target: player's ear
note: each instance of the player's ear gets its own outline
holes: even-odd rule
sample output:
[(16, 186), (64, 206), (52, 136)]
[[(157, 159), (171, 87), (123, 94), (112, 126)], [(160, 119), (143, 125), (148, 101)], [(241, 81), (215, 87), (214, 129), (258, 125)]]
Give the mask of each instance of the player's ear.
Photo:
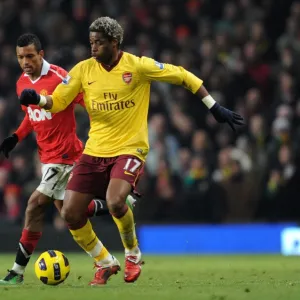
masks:
[(118, 40), (114, 39), (112, 41), (113, 48), (114, 47), (118, 48)]
[(44, 57), (44, 50), (40, 50), (39, 54), (43, 59)]

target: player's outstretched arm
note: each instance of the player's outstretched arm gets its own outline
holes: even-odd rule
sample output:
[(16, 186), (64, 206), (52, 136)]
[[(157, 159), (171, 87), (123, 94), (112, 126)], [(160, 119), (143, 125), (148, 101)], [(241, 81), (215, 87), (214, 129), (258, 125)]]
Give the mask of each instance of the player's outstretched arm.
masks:
[(239, 126), (244, 125), (243, 118), (243, 117), (236, 113), (222, 106), (214, 100), (203, 85), (202, 84), (196, 94), (201, 98), (203, 103), (205, 104), (212, 114), (216, 120), (220, 123), (228, 123), (230, 127), (231, 127), (233, 131), (236, 131), (235, 125)]
[(238, 114), (227, 109), (223, 107), (219, 104), (211, 97), (206, 89), (203, 85), (203, 81), (192, 73), (186, 70), (182, 67), (169, 64), (159, 63), (150, 58), (146, 57), (142, 57), (137, 65), (139, 73), (141, 74), (144, 79), (152, 81), (153, 80), (165, 82), (172, 84), (181, 85), (193, 93), (199, 95), (203, 102), (208, 108), (213, 115), (216, 120), (220, 123), (228, 123), (233, 130), (235, 131), (234, 125), (243, 125), (243, 118)]
[(81, 68), (83, 61), (82, 63), (77, 64), (54, 90), (51, 96), (45, 96), (37, 94), (35, 90), (31, 89), (24, 89), (21, 93), (20, 97), (20, 101), (22, 105), (27, 106), (31, 104), (40, 106), (49, 111), (53, 113), (57, 113), (67, 108), (68, 106), (80, 92), (82, 88), (81, 79), (82, 72)]

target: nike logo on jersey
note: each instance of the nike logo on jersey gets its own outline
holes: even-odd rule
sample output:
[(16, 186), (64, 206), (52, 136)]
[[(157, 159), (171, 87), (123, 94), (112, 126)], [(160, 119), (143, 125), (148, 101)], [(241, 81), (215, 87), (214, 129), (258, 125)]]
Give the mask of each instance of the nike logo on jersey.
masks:
[(135, 175), (126, 171), (124, 171), (124, 174), (132, 176), (136, 176)]
[(92, 82), (88, 82), (88, 85), (90, 85), (95, 82), (97, 81), (90, 81)]

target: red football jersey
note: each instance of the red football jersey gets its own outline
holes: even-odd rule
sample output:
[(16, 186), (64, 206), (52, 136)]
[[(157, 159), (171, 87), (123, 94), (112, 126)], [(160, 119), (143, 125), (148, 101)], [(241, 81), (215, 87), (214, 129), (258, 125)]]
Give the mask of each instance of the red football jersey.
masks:
[[(27, 114), (16, 132), (20, 141), (32, 131), (36, 133), (39, 154), (41, 162), (46, 164), (48, 163), (73, 164), (79, 157), (83, 150), (83, 145), (76, 135), (76, 127), (74, 111), (75, 104), (78, 103), (84, 106), (82, 95), (80, 93), (74, 100), (64, 111), (54, 114), (36, 105), (22, 106), (23, 111)], [(27, 74), (23, 73), (17, 82), (17, 93), (19, 97), (23, 89), (34, 89), (38, 94), (47, 95), (51, 95), (58, 84), (62, 82), (63, 78), (67, 75), (67, 71), (55, 65), (50, 64), (44, 60), (40, 77), (33, 82)]]

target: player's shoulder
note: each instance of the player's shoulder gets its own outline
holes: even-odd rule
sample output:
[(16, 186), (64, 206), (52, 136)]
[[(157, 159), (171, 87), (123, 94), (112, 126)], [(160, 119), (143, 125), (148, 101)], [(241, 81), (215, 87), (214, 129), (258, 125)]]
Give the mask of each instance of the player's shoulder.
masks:
[(52, 64), (50, 64), (50, 67), (48, 72), (52, 75), (59, 78), (61, 80), (66, 76), (68, 72), (66, 70), (59, 66)]
[(141, 56), (140, 59), (140, 63), (143, 64), (150, 64), (152, 65), (156, 63), (156, 62), (153, 58), (145, 56)]
[(90, 69), (94, 67), (95, 63), (95, 59), (94, 58), (90, 58), (79, 62), (72, 68), (72, 72), (80, 72), (80, 74), (82, 74)]
[(123, 55), (123, 60), (127, 62), (136, 64), (140, 62), (141, 57), (139, 57), (135, 55), (128, 52), (125, 52), (124, 50)]
[(22, 73), (19, 77), (16, 83), (17, 86), (21, 84), (25, 81), (24, 78), (25, 80), (24, 73)]
[(80, 68), (87, 68), (92, 66), (96, 64), (96, 60), (92, 57), (90, 58), (89, 58), (85, 60), (78, 62), (75, 66), (75, 67)]
[(150, 67), (154, 66), (157, 62), (152, 58), (145, 56), (137, 56), (133, 54), (126, 52), (124, 52), (124, 56), (127, 63), (133, 66), (134, 65), (137, 70), (140, 71), (141, 71), (146, 68), (148, 69)]
[(21, 83), (30, 81), (29, 78), (30, 77), (26, 75), (25, 72), (22, 72), (22, 73), (17, 80), (17, 83)]
[(142, 57), (137, 56), (133, 54), (127, 52), (123, 52), (122, 62), (123, 66), (132, 70), (134, 69), (138, 72), (142, 63)]

